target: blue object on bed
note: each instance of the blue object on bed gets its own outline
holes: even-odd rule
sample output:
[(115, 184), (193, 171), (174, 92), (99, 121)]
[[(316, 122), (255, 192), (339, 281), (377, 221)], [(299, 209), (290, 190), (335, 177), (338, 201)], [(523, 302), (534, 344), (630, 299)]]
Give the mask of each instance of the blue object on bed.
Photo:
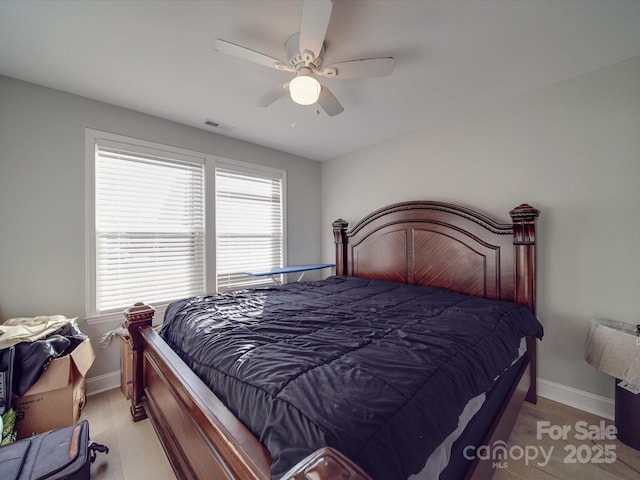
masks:
[(335, 267), (335, 264), (313, 264), (309, 265), (297, 265), (285, 267), (274, 268), (267, 270), (249, 271), (244, 273), (249, 275), (256, 276), (269, 276), (283, 274), (304, 272), (308, 271), (321, 269)]
[(527, 308), (511, 303), (469, 296), (441, 289), (350, 277), (330, 277), (323, 281), (294, 283), (268, 289), (246, 290), (183, 300), (168, 306), (161, 334), (167, 342), (192, 369), (268, 449), (273, 458), (272, 477), (276, 479), (303, 458), (323, 446), (333, 446), (352, 459), (376, 479), (404, 479), (421, 470), (429, 455), (456, 426), (458, 417), (469, 399), (488, 390), (516, 357), (522, 336), (542, 336), (543, 328)]

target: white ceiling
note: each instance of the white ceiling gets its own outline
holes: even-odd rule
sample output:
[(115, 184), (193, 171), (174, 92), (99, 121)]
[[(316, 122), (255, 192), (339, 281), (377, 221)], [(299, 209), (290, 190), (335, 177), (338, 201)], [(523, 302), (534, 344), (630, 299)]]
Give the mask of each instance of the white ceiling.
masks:
[(255, 107), (256, 99), (278, 84), (287, 81), (292, 75), (214, 52), (211, 41), (217, 37), (287, 61), (283, 45), (290, 35), (299, 31), (302, 1), (248, 0), (220, 1), (0, 1), (0, 74), (88, 97), (210, 131), (217, 131), (203, 124), (207, 118), (233, 127), (232, 131), (219, 133), (316, 160), (326, 160), (441, 121), (640, 55), (640, 0), (387, 0), (335, 0), (326, 40), (325, 65), (346, 60), (382, 56), (395, 57), (395, 71), (388, 77), (352, 80), (322, 79), (343, 105), (346, 111), (332, 119), (314, 107), (294, 106), (287, 96), (266, 108)]

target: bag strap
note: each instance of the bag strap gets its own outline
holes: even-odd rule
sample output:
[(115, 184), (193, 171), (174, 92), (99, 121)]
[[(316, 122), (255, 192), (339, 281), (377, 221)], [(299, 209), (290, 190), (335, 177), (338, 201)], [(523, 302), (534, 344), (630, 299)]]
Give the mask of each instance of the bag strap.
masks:
[(94, 463), (96, 459), (97, 455), (97, 453), (103, 453), (108, 454), (110, 449), (106, 446), (95, 442), (90, 442), (89, 447), (88, 446), (90, 453), (90, 459), (91, 463)]

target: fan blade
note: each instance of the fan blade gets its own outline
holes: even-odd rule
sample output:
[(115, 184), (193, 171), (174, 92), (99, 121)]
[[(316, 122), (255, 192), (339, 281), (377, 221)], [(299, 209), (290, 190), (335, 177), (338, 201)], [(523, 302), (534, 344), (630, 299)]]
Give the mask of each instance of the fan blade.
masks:
[(268, 92), (260, 98), (257, 102), (257, 106), (262, 107), (266, 107), (268, 106), (280, 98), (286, 93), (288, 92), (288, 88), (289, 82), (284, 83), (279, 85)]
[(281, 61), (277, 59), (255, 51), (218, 38), (213, 41), (213, 47), (216, 51), (248, 61), (272, 68), (276, 68), (282, 70), (293, 71), (293, 69), (289, 67)]
[(318, 99), (318, 103), (329, 116), (332, 117), (341, 113), (345, 110), (336, 98), (326, 86), (322, 85), (321, 91)]
[(394, 66), (394, 59), (391, 57), (382, 57), (378, 58), (374, 58), (355, 60), (336, 63), (316, 73), (323, 76), (344, 79), (387, 76), (392, 73)]
[(331, 0), (306, 0), (303, 2), (299, 44), (300, 53), (304, 54), (305, 50), (313, 53), (314, 58), (320, 54), (325, 38), (331, 14), (333, 4)]

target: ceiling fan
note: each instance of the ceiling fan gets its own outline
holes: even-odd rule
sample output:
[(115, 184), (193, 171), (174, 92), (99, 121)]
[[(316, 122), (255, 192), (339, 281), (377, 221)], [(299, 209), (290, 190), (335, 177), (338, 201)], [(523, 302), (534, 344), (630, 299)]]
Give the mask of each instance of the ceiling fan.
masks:
[(346, 61), (333, 64), (323, 68), (324, 43), (333, 5), (332, 0), (305, 0), (303, 3), (300, 32), (293, 35), (286, 41), (285, 47), (288, 59), (287, 63), (256, 51), (221, 39), (214, 39), (213, 46), (216, 51), (268, 67), (284, 71), (295, 73), (295, 78), (276, 87), (261, 97), (257, 102), (258, 106), (266, 107), (280, 98), (288, 91), (293, 101), (302, 105), (310, 105), (316, 103), (331, 117), (345, 111), (341, 104), (326, 86), (319, 83), (315, 76), (340, 79), (385, 76), (392, 74), (395, 60), (391, 57), (368, 58)]

